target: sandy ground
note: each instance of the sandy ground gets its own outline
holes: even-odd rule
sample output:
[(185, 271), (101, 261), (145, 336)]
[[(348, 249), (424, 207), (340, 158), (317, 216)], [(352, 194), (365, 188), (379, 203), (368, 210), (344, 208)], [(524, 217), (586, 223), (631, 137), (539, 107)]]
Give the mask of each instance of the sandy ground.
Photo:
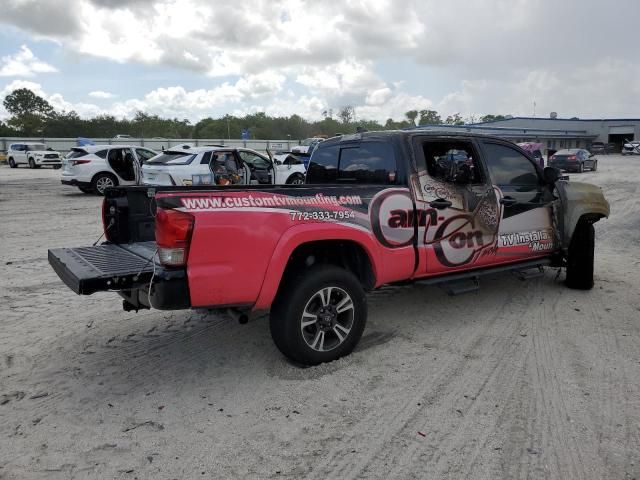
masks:
[(334, 363), (306, 369), (295, 368), (284, 360), (271, 342), (265, 316), (243, 326), (223, 317), (199, 311), (124, 313), (118, 296), (106, 293), (80, 298), (64, 286), (46, 263), (47, 248), (88, 245), (100, 236), (99, 199), (59, 184), (59, 171), (0, 168), (0, 479), (110, 478), (137, 479), (206, 478), (421, 478), (492, 478), (623, 479), (640, 477), (640, 159), (602, 155), (598, 171), (578, 177), (602, 185), (613, 209), (611, 219), (597, 223), (596, 287), (589, 292), (567, 290), (551, 269), (543, 278), (522, 282), (509, 275), (485, 279), (479, 292), (450, 298), (438, 287), (417, 286), (386, 288), (371, 295), (369, 324), (355, 354)]

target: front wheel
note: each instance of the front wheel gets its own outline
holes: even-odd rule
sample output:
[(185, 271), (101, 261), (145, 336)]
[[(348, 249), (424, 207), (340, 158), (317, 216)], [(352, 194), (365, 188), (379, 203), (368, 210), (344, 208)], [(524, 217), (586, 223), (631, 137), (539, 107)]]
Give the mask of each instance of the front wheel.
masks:
[(78, 187), (81, 192), (86, 194), (90, 194), (93, 193), (93, 189), (92, 189), (89, 187)]
[(53, 169), (55, 169), (56, 170), (61, 168), (63, 166), (61, 165), (53, 165)]
[(279, 350), (290, 359), (303, 365), (314, 365), (335, 360), (352, 352), (362, 335), (367, 320), (367, 309), (365, 293), (358, 279), (350, 271), (331, 265), (313, 267), (292, 278), (283, 284), (272, 307), (270, 315), (270, 328), (272, 337)]
[(597, 161), (595, 161), (593, 165), (592, 170), (593, 172), (597, 171)]
[(35, 162), (33, 158), (31, 158), (28, 160), (29, 168), (34, 169), (36, 168), (36, 166)]
[(579, 173), (584, 173), (584, 164), (585, 163), (581, 162), (579, 168)]
[(300, 174), (293, 174), (287, 179), (286, 184), (295, 185), (300, 185), (304, 184), (304, 176)]
[(104, 196), (105, 190), (111, 187), (117, 186), (117, 181), (114, 176), (108, 173), (101, 173), (96, 175), (93, 179), (92, 184), (92, 188), (98, 195)]
[(570, 288), (584, 290), (589, 290), (593, 288), (594, 282), (593, 276), (594, 272), (594, 256), (595, 236), (593, 224), (584, 220), (580, 220), (576, 226), (571, 241), (568, 251), (566, 277), (565, 283)]

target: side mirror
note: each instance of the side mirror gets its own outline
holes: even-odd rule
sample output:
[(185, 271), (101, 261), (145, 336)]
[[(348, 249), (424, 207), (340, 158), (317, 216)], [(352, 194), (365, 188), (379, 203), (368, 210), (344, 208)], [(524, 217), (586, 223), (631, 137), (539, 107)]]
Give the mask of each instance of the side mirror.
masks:
[(545, 183), (551, 185), (555, 184), (558, 179), (559, 179), (561, 175), (561, 171), (554, 167), (545, 167), (543, 171), (543, 179)]

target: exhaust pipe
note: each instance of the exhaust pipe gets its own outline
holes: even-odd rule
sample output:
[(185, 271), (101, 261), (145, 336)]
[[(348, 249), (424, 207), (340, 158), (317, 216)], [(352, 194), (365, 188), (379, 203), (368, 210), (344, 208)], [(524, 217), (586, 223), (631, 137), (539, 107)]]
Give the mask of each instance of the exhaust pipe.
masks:
[(229, 308), (228, 310), (227, 308), (227, 313), (231, 318), (235, 320), (240, 324), (247, 324), (249, 320), (249, 318), (248, 314), (244, 312), (237, 309), (235, 309)]

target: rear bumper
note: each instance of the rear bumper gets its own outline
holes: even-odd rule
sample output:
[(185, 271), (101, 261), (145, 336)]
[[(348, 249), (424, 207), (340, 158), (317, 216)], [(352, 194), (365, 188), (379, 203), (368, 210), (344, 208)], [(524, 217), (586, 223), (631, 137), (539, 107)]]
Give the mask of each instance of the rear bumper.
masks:
[(91, 182), (87, 182), (79, 181), (75, 179), (62, 179), (61, 182), (64, 185), (74, 186), (77, 187), (90, 188), (91, 186)]
[(167, 270), (156, 267), (156, 271), (150, 283), (127, 290), (120, 291), (119, 293), (134, 309), (151, 307), (160, 310), (178, 310), (191, 308), (187, 276), (185, 270)]

